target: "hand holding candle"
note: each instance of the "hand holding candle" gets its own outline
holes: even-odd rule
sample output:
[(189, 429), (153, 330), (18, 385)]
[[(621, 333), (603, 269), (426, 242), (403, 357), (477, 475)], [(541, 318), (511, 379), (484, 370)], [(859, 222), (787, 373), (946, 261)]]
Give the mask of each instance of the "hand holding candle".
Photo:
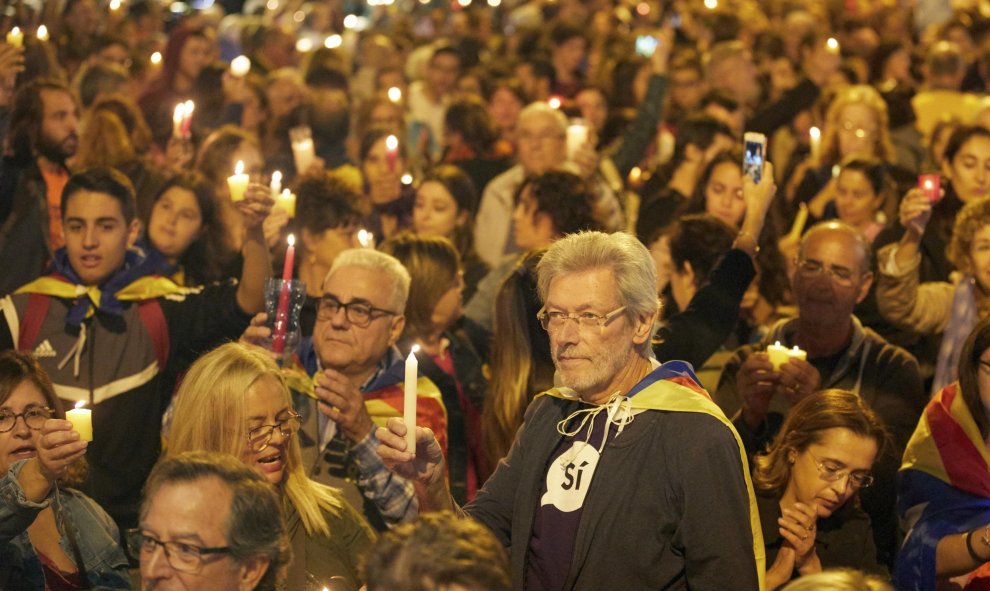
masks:
[(768, 346), (766, 351), (773, 366), (775, 371), (780, 371), (781, 366), (788, 362), (791, 358), (795, 359), (806, 360), (808, 354), (796, 346), (790, 349), (781, 345), (779, 341), (776, 341), (775, 344)]
[(418, 345), (414, 345), (405, 363), (404, 390), (404, 409), (403, 414), (406, 431), (405, 439), (407, 451), (415, 455), (416, 451), (416, 441), (415, 437), (417, 402), (418, 362), (414, 354), (419, 350)]
[(80, 440), (85, 441), (93, 441), (91, 410), (83, 408), (85, 401), (79, 401), (72, 410), (66, 411), (66, 419), (73, 424), (73, 430), (79, 433)]

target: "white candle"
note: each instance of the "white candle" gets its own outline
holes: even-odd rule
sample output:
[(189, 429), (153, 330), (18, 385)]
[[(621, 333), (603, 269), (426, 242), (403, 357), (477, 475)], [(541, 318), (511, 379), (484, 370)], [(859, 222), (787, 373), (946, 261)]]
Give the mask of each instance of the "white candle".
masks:
[(566, 134), (566, 140), (567, 158), (572, 161), (576, 153), (588, 140), (589, 132), (588, 127), (582, 120), (573, 120), (571, 124), (567, 127)]
[(818, 127), (811, 127), (809, 130), (809, 137), (810, 157), (813, 164), (817, 164), (820, 152), (821, 132)]
[(181, 102), (175, 106), (173, 114), (173, 127), (172, 136), (175, 138), (180, 138), (181, 136), (185, 110), (185, 102)]
[(793, 358), (795, 359), (806, 360), (808, 354), (795, 345), (791, 350), (781, 345), (778, 340), (774, 345), (768, 346), (766, 351), (769, 357), (775, 371), (779, 371), (781, 366)]
[(246, 76), (250, 71), (251, 67), (251, 63), (249, 58), (243, 55), (239, 55), (232, 60), (230, 64), (230, 71), (233, 76), (240, 78)]
[(415, 344), (405, 362), (404, 399), (404, 422), (407, 432), (405, 438), (407, 450), (415, 455), (416, 450), (415, 435), (417, 401), (418, 361), (414, 355), (420, 348)]
[(14, 26), (7, 34), (6, 39), (7, 43), (16, 47), (21, 47), (23, 43), (23, 34), (19, 27)]
[(277, 203), (281, 208), (285, 210), (290, 218), (294, 218), (296, 215), (296, 208), (297, 196), (287, 188), (282, 191), (278, 198)]
[(84, 401), (78, 401), (73, 409), (66, 412), (66, 419), (73, 424), (73, 429), (80, 434), (80, 440), (85, 441), (93, 441), (91, 409), (82, 408), (85, 403)]
[(243, 200), (245, 195), (246, 189), (249, 182), (249, 176), (244, 173), (244, 165), (243, 161), (238, 161), (235, 167), (235, 174), (227, 178), (231, 201), (236, 202)]
[(281, 183), (282, 179), (282, 173), (277, 170), (272, 173), (270, 187), (271, 195), (272, 199), (278, 199), (282, 191), (282, 187)]

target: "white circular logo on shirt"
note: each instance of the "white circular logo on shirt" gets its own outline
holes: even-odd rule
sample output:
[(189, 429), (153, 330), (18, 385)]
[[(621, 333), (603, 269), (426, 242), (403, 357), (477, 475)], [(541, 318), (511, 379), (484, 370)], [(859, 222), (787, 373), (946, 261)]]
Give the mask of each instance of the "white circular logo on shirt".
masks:
[(541, 505), (552, 505), (562, 512), (572, 512), (582, 506), (600, 457), (599, 453), (595, 447), (582, 441), (575, 441), (571, 447), (567, 450), (550, 465), (546, 478), (546, 485), (547, 491), (541, 499)]

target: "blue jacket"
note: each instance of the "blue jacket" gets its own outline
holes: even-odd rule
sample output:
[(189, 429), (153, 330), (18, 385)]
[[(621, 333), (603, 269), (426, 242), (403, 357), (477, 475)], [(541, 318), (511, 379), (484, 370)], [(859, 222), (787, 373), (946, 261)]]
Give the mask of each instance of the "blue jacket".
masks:
[(16, 477), (26, 461), (18, 461), (0, 480), (0, 588), (10, 591), (31, 590), (44, 591), (45, 583), (41, 562), (30, 541), (27, 530), (42, 509), (51, 506), (55, 512), (57, 525), (61, 534), (61, 547), (65, 555), (75, 560), (74, 553), (65, 533), (65, 520), (72, 523), (88, 580), (94, 590), (119, 590), (132, 588), (128, 571), (128, 562), (119, 544), (118, 530), (112, 519), (90, 498), (77, 491), (67, 488), (54, 489), (42, 503), (33, 503), (27, 500)]

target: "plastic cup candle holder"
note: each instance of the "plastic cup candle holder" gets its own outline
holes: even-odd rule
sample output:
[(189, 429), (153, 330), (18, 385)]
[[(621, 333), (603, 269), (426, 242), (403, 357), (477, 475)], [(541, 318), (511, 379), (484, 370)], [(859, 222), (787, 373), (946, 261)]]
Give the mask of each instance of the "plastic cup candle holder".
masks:
[(244, 173), (244, 165), (243, 161), (238, 161), (235, 167), (234, 175), (227, 178), (231, 201), (235, 203), (244, 199), (250, 176)]

